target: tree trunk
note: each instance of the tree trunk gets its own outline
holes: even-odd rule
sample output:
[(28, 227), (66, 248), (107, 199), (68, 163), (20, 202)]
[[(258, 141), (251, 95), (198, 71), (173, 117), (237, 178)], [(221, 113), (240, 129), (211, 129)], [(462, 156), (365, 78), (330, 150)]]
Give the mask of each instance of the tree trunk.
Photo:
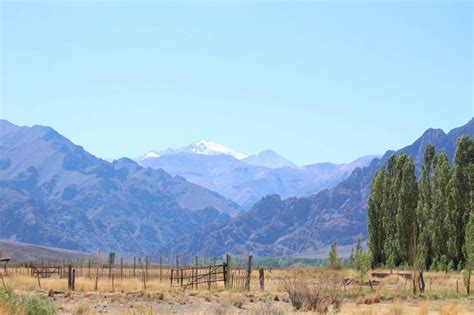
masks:
[(471, 271), (471, 267), (469, 266), (468, 270), (468, 274), (467, 289), (466, 287), (467, 291), (468, 296), (470, 293), (470, 287)]
[(419, 289), (421, 293), (423, 293), (425, 289), (425, 284), (423, 275), (423, 271), (420, 271), (419, 276)]

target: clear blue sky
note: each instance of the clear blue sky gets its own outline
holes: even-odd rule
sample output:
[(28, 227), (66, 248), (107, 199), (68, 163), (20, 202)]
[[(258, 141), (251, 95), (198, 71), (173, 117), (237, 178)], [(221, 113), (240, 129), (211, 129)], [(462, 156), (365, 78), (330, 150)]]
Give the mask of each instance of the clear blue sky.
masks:
[(182, 146), (201, 139), (209, 139), (246, 153), (253, 153), (270, 148), (299, 164), (327, 161), (344, 162), (365, 154), (382, 154), (388, 149), (397, 149), (412, 142), (428, 127), (439, 127), (446, 131), (465, 123), (473, 116), (473, 6), (470, 1), (449, 3), (444, 1), (398, 2), (383, 3), (354, 1), (342, 2), (275, 2), (266, 0), (256, 4), (245, 1), (208, 2), (144, 3), (106, 1), (101, 3), (60, 1), (38, 4), (28, 1), (21, 4), (1, 1), (1, 117), (21, 125), (48, 124), (97, 156), (111, 158), (124, 156), (135, 157), (147, 151)]

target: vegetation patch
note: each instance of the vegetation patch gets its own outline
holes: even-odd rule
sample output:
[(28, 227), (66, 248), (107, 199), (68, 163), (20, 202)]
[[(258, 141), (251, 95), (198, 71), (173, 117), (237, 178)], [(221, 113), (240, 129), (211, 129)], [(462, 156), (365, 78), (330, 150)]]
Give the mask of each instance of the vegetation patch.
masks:
[(56, 310), (53, 304), (40, 298), (36, 297), (20, 297), (15, 294), (10, 288), (0, 288), (0, 304), (5, 312), (9, 314), (39, 315), (45, 315), (54, 314)]

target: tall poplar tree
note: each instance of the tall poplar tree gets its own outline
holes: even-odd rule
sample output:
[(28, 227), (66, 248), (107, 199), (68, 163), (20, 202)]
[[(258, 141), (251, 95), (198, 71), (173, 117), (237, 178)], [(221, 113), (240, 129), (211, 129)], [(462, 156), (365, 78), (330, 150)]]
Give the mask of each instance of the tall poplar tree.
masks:
[(432, 224), (432, 196), (431, 181), (435, 151), (433, 145), (429, 145), (425, 147), (424, 158), (424, 163), (421, 174), (419, 184), (419, 191), (417, 209), (417, 232), (418, 236), (417, 245), (417, 252), (418, 256), (417, 260), (417, 264), (420, 271), (428, 268), (431, 263), (431, 253), (432, 251), (431, 246)]
[(393, 192), (398, 193), (397, 215), (396, 217), (397, 225), (397, 239), (400, 263), (409, 262), (410, 254), (410, 248), (412, 248), (412, 231), (415, 220), (415, 216), (417, 204), (418, 192), (418, 187), (415, 174), (415, 166), (413, 161), (407, 154), (401, 153), (397, 162), (397, 181), (399, 185), (398, 189)]
[(457, 147), (454, 159), (452, 177), (449, 184), (449, 211), (447, 225), (449, 235), (448, 242), (448, 251), (449, 257), (456, 265), (466, 260), (463, 253), (463, 245), (465, 241), (465, 228), (469, 219), (470, 211), (470, 200), (471, 188), (469, 176), (470, 164), (474, 163), (474, 140), (466, 136), (463, 136), (458, 139)]
[(397, 159), (395, 156), (391, 156), (388, 161), (384, 187), (384, 195), (382, 204), (383, 212), (383, 228), (386, 236), (384, 240), (384, 244), (385, 262), (387, 266), (392, 268), (397, 265), (398, 254), (396, 234), (396, 218), (397, 210), (396, 195), (393, 191), (394, 183), (394, 179), (396, 172), (396, 167)]
[(368, 245), (369, 249), (372, 254), (372, 268), (384, 262), (383, 249), (385, 240), (384, 225), (384, 211), (383, 207), (384, 187), (386, 180), (386, 173), (384, 168), (382, 167), (376, 174), (373, 179), (371, 186), (371, 192), (368, 201)]
[(447, 256), (447, 252), (448, 230), (447, 225), (451, 220), (448, 216), (448, 184), (450, 180), (451, 171), (447, 156), (444, 152), (439, 151), (436, 155), (434, 161), (434, 167), (432, 183), (432, 247), (434, 256), (438, 261)]

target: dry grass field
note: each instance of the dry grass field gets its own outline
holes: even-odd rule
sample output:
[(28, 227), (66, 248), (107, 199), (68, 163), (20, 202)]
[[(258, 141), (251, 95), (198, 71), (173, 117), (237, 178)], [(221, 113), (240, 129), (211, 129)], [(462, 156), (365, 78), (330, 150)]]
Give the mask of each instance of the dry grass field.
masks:
[[(209, 291), (207, 284), (194, 288), (170, 287), (169, 278), (163, 277), (162, 281), (152, 277), (146, 284), (146, 290), (139, 277), (114, 278), (113, 284), (109, 278), (107, 269), (100, 270), (97, 292), (95, 288), (95, 277), (88, 278), (87, 274), (76, 276), (75, 291), (67, 290), (67, 279), (62, 279), (55, 275), (51, 277), (38, 279), (31, 276), (26, 268), (11, 269), (4, 279), (5, 286), (11, 289), (18, 300), (34, 297), (53, 304), (55, 314), (97, 314), (101, 313), (118, 314), (275, 314), (302, 313), (377, 314), (474, 314), (474, 296), (467, 297), (461, 275), (457, 273), (425, 273), (426, 292), (413, 297), (411, 283), (395, 271), (376, 270), (389, 275), (373, 278), (373, 290), (368, 284), (361, 286), (353, 279), (357, 279), (357, 272), (349, 269), (333, 270), (320, 268), (299, 267), (298, 268), (265, 270), (265, 289), (261, 290), (259, 284), (259, 275), (257, 270), (252, 272), (250, 291), (239, 289), (225, 289), (222, 283), (215, 283)], [(27, 307), (13, 309), (4, 299), (0, 309), (0, 314), (34, 314), (40, 311), (28, 311)]]

